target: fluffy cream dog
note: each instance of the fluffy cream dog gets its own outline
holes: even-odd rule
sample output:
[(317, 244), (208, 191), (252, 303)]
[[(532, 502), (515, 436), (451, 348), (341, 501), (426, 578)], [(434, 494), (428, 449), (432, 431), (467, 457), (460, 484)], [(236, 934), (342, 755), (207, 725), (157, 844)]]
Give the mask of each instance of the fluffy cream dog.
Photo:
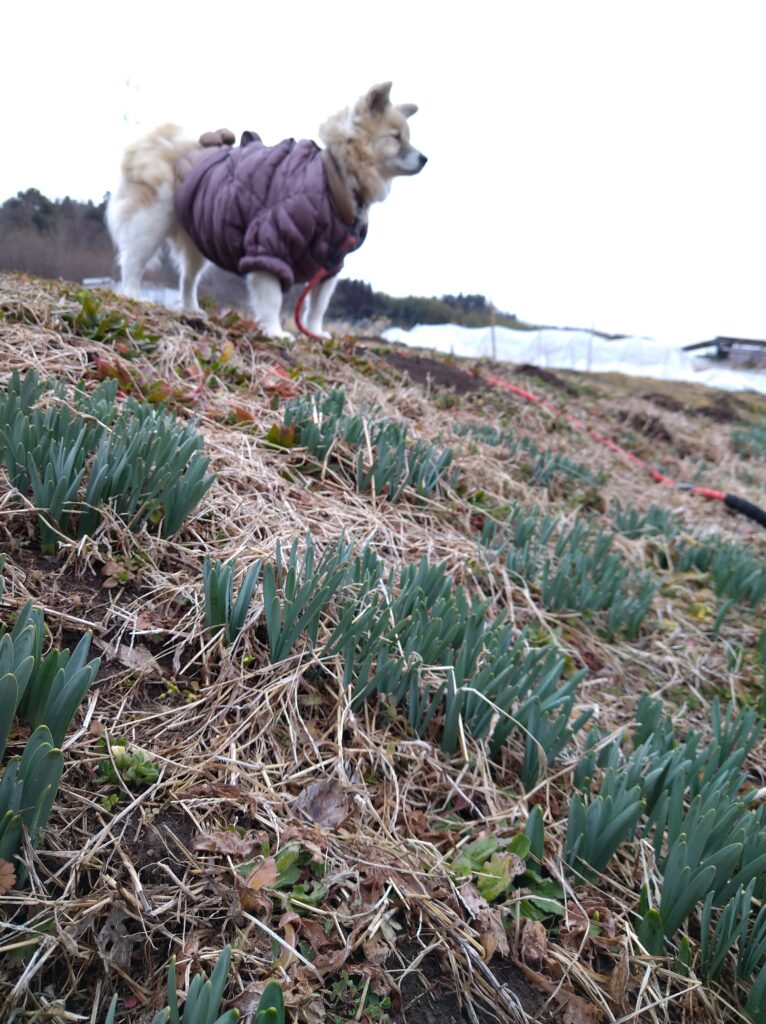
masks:
[(286, 337), (279, 321), (283, 292), (294, 283), (305, 283), (322, 267), (330, 273), (312, 292), (305, 324), (312, 333), (323, 334), (322, 323), (346, 252), (359, 246), (366, 236), (369, 207), (387, 197), (393, 177), (419, 173), (427, 159), (410, 144), (407, 120), (418, 110), (414, 104), (393, 105), (390, 100), (391, 82), (372, 87), (356, 104), (328, 119), (319, 129), (324, 151), (313, 142), (289, 140), (267, 148), (256, 134), (246, 132), (239, 147), (230, 146), (231, 133), (214, 133), (195, 142), (174, 125), (161, 126), (126, 149), (119, 186), (108, 201), (107, 224), (119, 252), (123, 292), (137, 298), (145, 269), (166, 239), (179, 265), (181, 303), (185, 310), (199, 311), (196, 285), (208, 260), (246, 277), (253, 315), (267, 336)]

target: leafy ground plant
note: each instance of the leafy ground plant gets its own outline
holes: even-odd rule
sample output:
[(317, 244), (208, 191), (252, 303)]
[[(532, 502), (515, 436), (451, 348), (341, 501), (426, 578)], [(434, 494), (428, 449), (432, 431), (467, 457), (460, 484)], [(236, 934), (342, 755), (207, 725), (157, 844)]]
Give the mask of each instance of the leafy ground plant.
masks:
[[(755, 711), (712, 706), (713, 740), (704, 747), (693, 730), (681, 743), (675, 739), (671, 723), (662, 716), (660, 702), (645, 697), (639, 704), (633, 751), (624, 756), (618, 739), (603, 747), (597, 759), (604, 769), (597, 796), (576, 794), (571, 802), (564, 859), (586, 877), (605, 871), (620, 846), (638, 835), (651, 842), (662, 881), (656, 906), (651, 906), (646, 888), (638, 904), (638, 936), (649, 954), (660, 957), (691, 915), (699, 912), (702, 935), (702, 971), (717, 978), (729, 951), (738, 944), (741, 961), (740, 980), (753, 982), (747, 1001), (748, 1012), (754, 1007), (766, 967), (766, 920), (760, 913), (760, 900), (766, 893), (766, 807), (753, 808), (742, 766), (761, 735)], [(596, 773), (596, 757), (590, 754), (578, 767), (578, 777), (586, 784)]]
[(113, 345), (121, 355), (129, 355), (133, 344), (145, 351), (151, 351), (158, 339), (158, 335), (148, 332), (140, 321), (131, 320), (115, 309), (106, 308), (102, 300), (91, 290), (83, 290), (76, 293), (74, 297), (80, 304), (79, 309), (62, 311), (61, 316), (74, 332), (82, 337)]
[[(115, 785), (132, 792), (150, 787), (159, 779), (160, 773), (157, 765), (146, 751), (135, 747), (130, 748), (125, 741), (108, 743), (103, 739), (100, 744), (107, 755), (97, 765), (94, 781), (97, 785)], [(107, 810), (111, 810), (120, 800), (120, 792), (112, 792), (101, 799), (102, 806)]]

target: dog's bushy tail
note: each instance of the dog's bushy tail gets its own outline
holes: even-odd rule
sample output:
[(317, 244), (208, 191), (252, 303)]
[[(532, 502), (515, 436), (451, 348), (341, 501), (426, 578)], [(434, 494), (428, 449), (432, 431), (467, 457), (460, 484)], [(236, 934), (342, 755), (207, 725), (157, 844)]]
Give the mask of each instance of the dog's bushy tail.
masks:
[(155, 206), (172, 206), (177, 181), (182, 174), (181, 168), (190, 166), (196, 156), (202, 149), (198, 141), (188, 138), (179, 126), (169, 123), (158, 127), (129, 146), (123, 156), (120, 180), (117, 188), (109, 198), (106, 215), (108, 227), (113, 240), (119, 249), (124, 229), (139, 213)]

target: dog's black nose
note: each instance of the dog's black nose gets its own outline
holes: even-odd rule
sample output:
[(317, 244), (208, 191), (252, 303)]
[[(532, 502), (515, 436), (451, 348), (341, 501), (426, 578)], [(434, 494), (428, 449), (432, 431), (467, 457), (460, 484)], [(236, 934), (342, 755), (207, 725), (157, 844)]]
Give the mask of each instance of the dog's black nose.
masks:
[(425, 155), (421, 153), (419, 157), (420, 167), (421, 170), (425, 165), (427, 163), (428, 159)]

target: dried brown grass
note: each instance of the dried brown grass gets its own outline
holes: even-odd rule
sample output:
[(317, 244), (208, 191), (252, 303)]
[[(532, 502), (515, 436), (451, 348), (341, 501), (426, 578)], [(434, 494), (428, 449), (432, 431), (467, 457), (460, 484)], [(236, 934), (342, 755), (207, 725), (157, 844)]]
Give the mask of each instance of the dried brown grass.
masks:
[[(649, 853), (637, 844), (615, 861), (599, 887), (570, 885), (560, 860), (575, 747), (526, 795), (518, 779), (518, 750), (510, 749), (493, 765), (483, 746), (467, 738), (453, 760), (372, 705), (353, 715), (343, 692), (337, 660), (320, 660), (303, 640), (285, 663), (269, 665), (257, 600), (239, 644), (229, 651), (204, 632), (202, 565), (205, 555), (238, 559), (238, 570), (309, 531), (322, 546), (345, 535), (373, 546), (392, 568), (421, 558), (446, 561), (453, 578), (540, 633), (557, 636), (588, 674), (580, 690), (580, 707), (594, 706), (605, 732), (629, 725), (637, 698), (645, 691), (665, 697), (680, 727), (705, 728), (712, 696), (746, 696), (758, 676), (751, 655), (733, 665), (731, 649), (753, 650), (758, 626), (751, 616), (728, 620), (718, 643), (691, 609), (701, 601), (699, 579), (673, 579), (659, 592), (651, 621), (637, 642), (607, 641), (575, 615), (546, 612), (534, 591), (481, 562), (474, 537), (470, 496), (481, 489), (499, 504), (516, 500), (575, 517), (574, 491), (565, 484), (534, 490), (500, 451), (451, 434), (451, 424), (504, 422), (517, 434), (554, 447), (608, 475), (594, 502), (606, 509), (614, 497), (645, 510), (652, 502), (676, 509), (690, 531), (718, 530), (764, 551), (758, 528), (694, 497), (658, 488), (595, 443), (558, 423), (546, 411), (489, 391), (456, 399), (421, 389), (390, 368), (377, 344), (276, 347), (258, 340), (242, 322), (191, 320), (102, 293), (103, 302), (127, 310), (161, 338), (153, 352), (126, 359), (111, 347), (72, 334), (60, 313), (78, 306), (71, 288), (0, 276), (0, 383), (16, 368), (77, 384), (107, 365), (134, 381), (139, 394), (157, 380), (186, 396), (178, 413), (197, 417), (217, 481), (192, 519), (172, 541), (129, 532), (115, 519), (83, 542), (64, 540), (55, 561), (36, 554), (32, 511), (3, 485), (0, 498), (0, 536), (7, 555), (4, 615), (31, 597), (43, 605), (53, 641), (64, 644), (89, 627), (104, 664), (67, 740), (64, 780), (26, 889), (6, 895), (0, 917), (0, 1016), (4, 1020), (101, 1021), (113, 990), (132, 1000), (131, 1022), (148, 1021), (164, 999), (164, 979), (172, 953), (181, 990), (195, 969), (209, 969), (226, 941), (235, 945), (228, 1002), (251, 1010), (263, 979), (273, 972), (284, 981), (287, 1003), (302, 1021), (326, 1020), (322, 996), (343, 967), (382, 994), (436, 953), (470, 1020), (529, 1020), (542, 1004), (551, 1021), (717, 1021), (741, 1019), (724, 992), (704, 987), (644, 955), (636, 938), (634, 910), (641, 881), (653, 872)], [(467, 487), (420, 504), (407, 500), (394, 504), (352, 491), (330, 464), (320, 473), (300, 451), (276, 451), (263, 437), (281, 415), (271, 407), (279, 395), (317, 385), (343, 385), (352, 408), (369, 403), (406, 420), (414, 433), (452, 446)], [(549, 935), (544, 965), (524, 965), (520, 929), (503, 932), (497, 910), (473, 911), (447, 869), (453, 848), (488, 831), (503, 836), (522, 828), (533, 802), (546, 812), (546, 866), (567, 888), (568, 935)], [(579, 392), (566, 408), (618, 434), (625, 416), (659, 416), (672, 441), (618, 435), (674, 476), (740, 493), (745, 470), (749, 498), (764, 501), (766, 463), (743, 465), (729, 446), (730, 429), (681, 411), (658, 410), (641, 395), (642, 382), (563, 375)], [(271, 851), (294, 840), (324, 865), (325, 898), (298, 918), (270, 888), (246, 893), (235, 868), (269, 843)], [(149, 752), (161, 773), (145, 791), (123, 784), (115, 811), (104, 811), (94, 777), (104, 738), (120, 738)], [(298, 818), (294, 799), (312, 783), (331, 780), (348, 805), (343, 823), (327, 829)], [(498, 958), (485, 964), (486, 951), (508, 942), (507, 960), (537, 978), (539, 1000), (519, 998), (498, 979)], [(608, 942), (596, 943), (574, 928), (584, 905), (608, 915)], [(621, 539), (616, 543), (636, 566), (657, 566), (661, 544)], [(231, 342), (231, 359), (211, 377), (202, 364)], [(104, 589), (110, 562), (130, 573), (127, 585)], [(763, 785), (764, 749), (750, 766)], [(314, 946), (315, 962), (308, 962), (295, 937)], [(199, 849), (199, 836), (212, 836), (212, 849)], [(420, 1020), (419, 1003), (407, 1019)]]

